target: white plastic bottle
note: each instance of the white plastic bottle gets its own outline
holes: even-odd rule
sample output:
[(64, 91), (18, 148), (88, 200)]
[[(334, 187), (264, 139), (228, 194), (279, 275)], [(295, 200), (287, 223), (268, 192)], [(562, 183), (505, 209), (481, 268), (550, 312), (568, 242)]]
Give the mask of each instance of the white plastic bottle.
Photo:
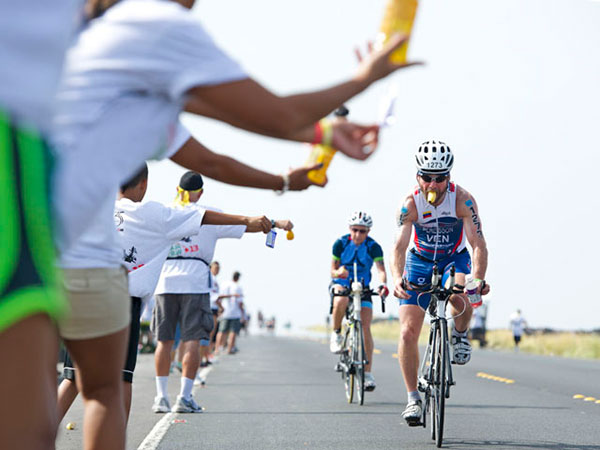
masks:
[(472, 278), (468, 278), (466, 284), (465, 289), (470, 303), (473, 308), (476, 308), (482, 305), (482, 299), (481, 295), (477, 291), (477, 282)]

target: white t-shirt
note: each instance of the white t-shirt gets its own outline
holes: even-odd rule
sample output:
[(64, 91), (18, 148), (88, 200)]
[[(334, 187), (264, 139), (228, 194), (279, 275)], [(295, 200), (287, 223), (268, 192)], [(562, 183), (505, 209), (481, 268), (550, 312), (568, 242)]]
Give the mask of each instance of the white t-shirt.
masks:
[(240, 295), (235, 297), (230, 297), (222, 299), (222, 302), (224, 310), (220, 318), (227, 319), (242, 319), (242, 311), (240, 305), (244, 304), (243, 303), (243, 291), (238, 282), (232, 282), (223, 289), (222, 295), (231, 295), (235, 294)]
[(520, 336), (522, 335), (524, 330), (527, 325), (526, 321), (522, 316), (518, 315), (515, 315), (511, 318), (510, 325), (514, 336)]
[(200, 231), (204, 210), (200, 208), (193, 208), (179, 209), (167, 207), (157, 202), (137, 203), (125, 198), (116, 202), (114, 214), (115, 222), (120, 239), (122, 264), (126, 267), (129, 273), (129, 289), (130, 295), (142, 298), (152, 294), (159, 279), (162, 267), (165, 261), (172, 243), (184, 237), (196, 234)]
[[(117, 196), (119, 190), (115, 187), (94, 213), (94, 219), (79, 238), (66, 249), (64, 241), (59, 242), (60, 257), (59, 266), (63, 268), (109, 268), (120, 267), (122, 258), (121, 246), (114, 222), (113, 216), (115, 205), (114, 200)], [(190, 132), (179, 122), (172, 143), (165, 156), (169, 157), (176, 153), (179, 149), (190, 137)]]
[(62, 0), (58, 1), (38, 0), (20, 0), (14, 1), (6, 0), (1, 2), (0, 11), (0, 108), (8, 112), (17, 123), (32, 125), (43, 131), (48, 131), (65, 52), (75, 30), (80, 12), (83, 6), (83, 0)]
[[(210, 293), (209, 265), (214, 255), (217, 240), (225, 238), (241, 238), (245, 232), (247, 226), (241, 225), (203, 225), (197, 235), (187, 237), (172, 245), (167, 260), (164, 264), (155, 294), (192, 293)], [(215, 208), (190, 204), (182, 208), (202, 208), (207, 210), (220, 211)]]
[(213, 272), (209, 272), (210, 280), (211, 278), (210, 297), (210, 306), (212, 310), (217, 310), (218, 308), (218, 304), (216, 303), (220, 294), (220, 287), (217, 278), (211, 273)]
[(177, 118), (185, 103), (187, 91), (192, 87), (220, 84), (247, 78), (246, 73), (217, 46), (189, 10), (171, 0), (122, 0), (114, 5), (103, 15), (88, 24), (67, 54), (65, 68), (57, 98), (57, 111), (54, 122), (53, 141), (64, 160), (57, 168), (55, 191), (57, 218), (62, 230), (63, 247), (68, 247), (90, 223), (92, 214), (113, 189), (138, 169), (144, 160), (164, 157), (175, 136)]

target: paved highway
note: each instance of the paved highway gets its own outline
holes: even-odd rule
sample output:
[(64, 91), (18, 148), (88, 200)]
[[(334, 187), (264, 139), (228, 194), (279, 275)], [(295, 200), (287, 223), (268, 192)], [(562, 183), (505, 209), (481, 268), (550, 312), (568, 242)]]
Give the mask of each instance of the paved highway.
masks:
[[(374, 359), (374, 372), (378, 385), (375, 391), (367, 394), (364, 405), (347, 404), (340, 376), (332, 370), (337, 358), (329, 353), (325, 340), (256, 336), (240, 339), (240, 354), (222, 357), (210, 370), (206, 387), (195, 391), (196, 400), (205, 408), (204, 414), (153, 414), (150, 409), (155, 394), (152, 355), (140, 355), (134, 386), (134, 400), (128, 435), (128, 449), (164, 450), (217, 449), (409, 449), (435, 448), (428, 429), (407, 427), (400, 416), (407, 399), (398, 367), (393, 343), (377, 344), (378, 353)], [(499, 449), (600, 449), (600, 362), (476, 350), (470, 364), (454, 368), (457, 382), (447, 403), (444, 447), (457, 449), (478, 449), (490, 446)], [(57, 449), (81, 449), (81, 405), (78, 401), (60, 426)], [(179, 388), (179, 373), (169, 384), (172, 404)], [(66, 422), (76, 422), (76, 430), (65, 430)]]

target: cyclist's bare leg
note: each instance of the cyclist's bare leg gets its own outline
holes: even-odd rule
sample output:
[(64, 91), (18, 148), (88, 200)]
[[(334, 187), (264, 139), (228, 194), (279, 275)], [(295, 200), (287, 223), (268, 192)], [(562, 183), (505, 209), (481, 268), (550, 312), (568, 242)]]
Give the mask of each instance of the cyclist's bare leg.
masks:
[[(343, 318), (345, 314), (349, 300), (349, 297), (339, 297), (335, 296), (334, 299), (332, 317), (332, 325), (334, 330), (338, 330), (341, 329), (342, 323)], [(334, 287), (334, 292), (336, 293), (343, 292), (346, 288), (336, 284)]]
[(166, 341), (158, 341), (157, 346), (155, 352), (155, 368), (156, 376), (167, 376), (169, 375), (171, 356), (171, 350), (174, 344), (174, 340), (170, 340)]
[[(455, 328), (458, 332), (465, 332), (469, 327), (473, 311), (467, 296), (466, 294), (455, 294), (451, 296), (449, 301), (450, 305), (450, 312), (454, 318)], [(456, 284), (464, 286), (466, 281), (466, 276), (462, 273), (456, 273), (455, 278)]]
[(368, 361), (368, 363), (365, 367), (365, 372), (371, 372), (373, 353), (374, 344), (371, 332), (371, 324), (372, 320), (373, 312), (372, 308), (363, 307), (361, 310), (361, 319), (363, 326), (363, 330), (365, 346), (365, 350)]
[(425, 312), (419, 306), (407, 304), (401, 305), (399, 313), (401, 326), (400, 335), (398, 346), (398, 359), (408, 393), (417, 390), (417, 386), (419, 359), (418, 341), (425, 315)]
[(0, 332), (0, 359), (4, 365), (0, 386), (0, 393), (4, 406), (4, 410), (0, 424), (0, 449), (54, 449), (57, 426), (56, 417), (56, 367), (58, 351), (58, 341), (56, 329), (48, 316), (44, 314), (37, 314), (26, 318)]
[[(84, 418), (84, 449), (107, 448), (118, 450), (125, 448), (125, 432), (126, 426), (125, 411), (123, 403), (122, 380), (123, 361), (125, 360), (126, 346), (129, 335), (129, 326), (118, 332), (97, 338), (64, 341), (77, 366), (76, 377), (78, 387), (82, 395), (85, 409)], [(110, 355), (110, 357), (98, 358), (98, 355)]]

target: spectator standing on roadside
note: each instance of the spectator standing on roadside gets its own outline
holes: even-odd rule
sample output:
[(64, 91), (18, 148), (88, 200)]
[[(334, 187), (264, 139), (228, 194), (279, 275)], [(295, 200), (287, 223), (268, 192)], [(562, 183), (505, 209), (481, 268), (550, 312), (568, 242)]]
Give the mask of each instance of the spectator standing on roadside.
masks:
[[(164, 265), (155, 291), (156, 305), (153, 316), (152, 329), (158, 341), (155, 357), (157, 394), (152, 408), (155, 413), (169, 412), (171, 408), (167, 396), (167, 386), (169, 371), (169, 356), (174, 341), (176, 325), (181, 327), (181, 345), (184, 352), (180, 393), (173, 408), (174, 412), (195, 413), (203, 412), (191, 395), (200, 361), (200, 347), (208, 347), (210, 334), (213, 326), (213, 320), (210, 303), (211, 276), (209, 266), (214, 254), (217, 240), (224, 238), (241, 238), (245, 232), (267, 231), (263, 228), (253, 227), (248, 221), (248, 226), (239, 224), (211, 226), (202, 227), (197, 235), (185, 237), (171, 246), (167, 260)], [(176, 207), (185, 210), (204, 209), (210, 214), (216, 209), (197, 205), (204, 189), (203, 179), (199, 173), (188, 171), (181, 178), (177, 188)], [(268, 221), (269, 228), (273, 226), (290, 230), (293, 226), (288, 220)]]
[(239, 283), (239, 280), (241, 276), (240, 272), (235, 271), (233, 275), (231, 283), (225, 287), (224, 294), (229, 296), (223, 303), (224, 310), (220, 318), (217, 339), (217, 348), (219, 352), (226, 345), (226, 353), (231, 354), (235, 353), (237, 350), (235, 346), (236, 340), (241, 328), (241, 320), (245, 314), (244, 303), (244, 299), (243, 290)]
[(510, 326), (513, 336), (515, 347), (515, 351), (518, 352), (520, 343), (522, 336), (526, 329), (528, 325), (524, 317), (523, 317), (520, 309), (518, 309), (510, 316)]

